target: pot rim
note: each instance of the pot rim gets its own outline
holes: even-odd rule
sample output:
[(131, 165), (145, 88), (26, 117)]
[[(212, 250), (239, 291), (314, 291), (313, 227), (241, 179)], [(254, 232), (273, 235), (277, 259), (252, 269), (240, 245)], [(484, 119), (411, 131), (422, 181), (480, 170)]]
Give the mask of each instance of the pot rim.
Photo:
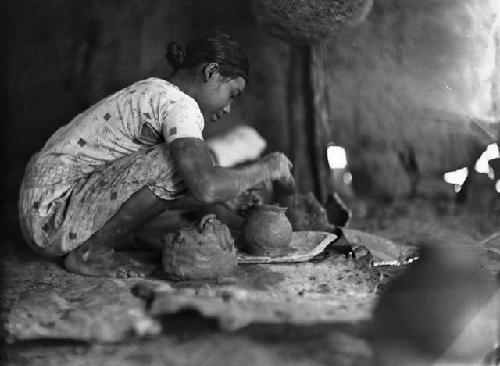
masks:
[(260, 204), (253, 207), (257, 210), (261, 210), (259, 209), (265, 210), (277, 212), (286, 212), (288, 208), (286, 207), (280, 206), (276, 204)]

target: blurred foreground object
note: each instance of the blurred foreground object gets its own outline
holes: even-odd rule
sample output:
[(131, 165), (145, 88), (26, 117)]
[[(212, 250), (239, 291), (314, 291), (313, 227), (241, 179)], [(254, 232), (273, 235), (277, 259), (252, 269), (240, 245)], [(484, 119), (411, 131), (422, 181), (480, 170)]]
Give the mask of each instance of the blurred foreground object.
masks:
[(375, 307), (372, 332), (375, 360), (374, 364), (382, 366), (401, 365), (482, 365), (486, 357), (498, 346), (500, 310), (499, 287), (491, 278), (479, 270), (479, 253), (473, 248), (460, 245), (433, 243), (421, 247), (420, 260), (409, 266), (406, 272), (389, 284)]

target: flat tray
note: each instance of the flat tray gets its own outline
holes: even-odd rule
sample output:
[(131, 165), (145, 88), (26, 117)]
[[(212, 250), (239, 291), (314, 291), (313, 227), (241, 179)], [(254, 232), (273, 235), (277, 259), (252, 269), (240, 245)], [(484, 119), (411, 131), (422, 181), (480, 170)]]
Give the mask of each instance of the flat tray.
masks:
[(257, 256), (248, 254), (242, 252), (238, 253), (238, 264), (250, 264), (293, 263), (306, 262), (323, 252), (329, 244), (337, 239), (337, 235), (331, 233), (319, 231), (298, 231), (292, 233), (292, 237), (290, 245), (290, 252), (286, 254), (272, 257), (268, 256)]

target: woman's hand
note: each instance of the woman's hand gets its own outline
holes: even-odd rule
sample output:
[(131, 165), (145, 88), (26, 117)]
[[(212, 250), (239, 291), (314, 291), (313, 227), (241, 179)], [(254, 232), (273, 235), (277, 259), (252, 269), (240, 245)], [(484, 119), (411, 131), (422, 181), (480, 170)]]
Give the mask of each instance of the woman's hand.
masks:
[(232, 211), (243, 217), (247, 215), (248, 211), (254, 207), (263, 203), (264, 203), (264, 199), (259, 194), (257, 190), (252, 188), (252, 189), (247, 190), (235, 198), (229, 201), (224, 202), (223, 205)]
[(269, 171), (270, 179), (278, 182), (282, 189), (292, 192), (295, 190), (295, 181), (293, 176), (291, 172), (293, 165), (289, 159), (287, 158), (285, 154), (278, 152), (273, 152), (263, 157), (260, 162), (264, 163)]

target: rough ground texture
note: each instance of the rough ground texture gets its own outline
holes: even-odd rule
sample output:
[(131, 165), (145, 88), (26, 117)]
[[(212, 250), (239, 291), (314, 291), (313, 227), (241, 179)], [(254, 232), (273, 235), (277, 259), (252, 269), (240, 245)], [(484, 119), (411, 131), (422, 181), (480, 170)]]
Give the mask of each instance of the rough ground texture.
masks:
[[(222, 329), (218, 321), (200, 316), (197, 312), (188, 309), (175, 313), (165, 311), (144, 293), (134, 295), (130, 289), (139, 281), (86, 278), (64, 272), (58, 261), (48, 260), (26, 250), (15, 229), (4, 235), (2, 262), (3, 274), (1, 315), (4, 330), (15, 342), (4, 348), (3, 365), (184, 365), (193, 364), (216, 365), (327, 365), (361, 365), (371, 358), (371, 348), (365, 337), (366, 324), (384, 273), (371, 271), (362, 265), (362, 256), (356, 261), (335, 253), (316, 263), (297, 264), (294, 271), (287, 271), (285, 266), (241, 266), (236, 274), (236, 282), (231, 284), (172, 284), (173, 290), (207, 295), (219, 289), (233, 289), (237, 285), (250, 293), (263, 295), (262, 299), (275, 293), (275, 301), (286, 298), (290, 304), (299, 299), (306, 302), (329, 300), (322, 310), (338, 311), (332, 303), (348, 299), (352, 308), (344, 309), (345, 321), (334, 317), (304, 322), (286, 323), (259, 322), (230, 331)], [(438, 208), (423, 201), (413, 201), (384, 206), (370, 205), (370, 219), (354, 220), (351, 227), (378, 234), (402, 244), (415, 245), (433, 238), (475, 245), (498, 229), (498, 216), (456, 210), (455, 206), (443, 205)], [(484, 266), (493, 276), (500, 267), (500, 255), (491, 252), (483, 257)], [(153, 319), (149, 317), (148, 302), (160, 315)], [(51, 337), (45, 340), (22, 340), (23, 336), (39, 338)], [(286, 311), (274, 315), (287, 320)], [(352, 316), (361, 309), (364, 316)], [(390, 276), (398, 271), (385, 271)], [(156, 279), (155, 286), (164, 282)], [(227, 291), (221, 298), (228, 297)]]

